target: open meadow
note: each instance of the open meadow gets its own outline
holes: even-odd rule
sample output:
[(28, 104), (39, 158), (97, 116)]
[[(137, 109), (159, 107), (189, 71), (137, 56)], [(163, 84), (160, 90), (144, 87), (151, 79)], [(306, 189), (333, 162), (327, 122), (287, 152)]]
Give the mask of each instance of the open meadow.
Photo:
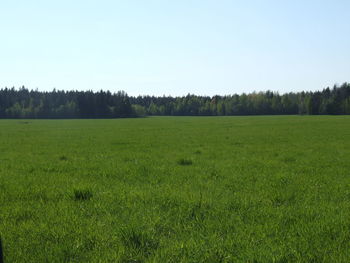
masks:
[(127, 119), (89, 120), (0, 120), (0, 234), (3, 244), (5, 262), (233, 262), (350, 262), (350, 116), (261, 116), (257, 117), (158, 117)]

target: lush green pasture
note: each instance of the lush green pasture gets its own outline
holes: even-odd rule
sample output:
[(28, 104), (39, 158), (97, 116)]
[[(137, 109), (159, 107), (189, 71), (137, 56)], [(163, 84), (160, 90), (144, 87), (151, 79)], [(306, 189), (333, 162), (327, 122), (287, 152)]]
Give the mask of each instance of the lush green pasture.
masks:
[(0, 120), (0, 232), (4, 245), (5, 262), (350, 262), (350, 116), (273, 116), (267, 117), (161, 117), (137, 119), (91, 120)]

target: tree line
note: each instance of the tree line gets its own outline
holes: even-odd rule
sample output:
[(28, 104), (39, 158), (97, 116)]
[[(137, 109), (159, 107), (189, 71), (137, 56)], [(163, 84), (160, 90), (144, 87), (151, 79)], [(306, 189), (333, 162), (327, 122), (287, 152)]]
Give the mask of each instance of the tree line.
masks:
[(108, 91), (65, 91), (55, 90), (48, 92), (43, 92), (36, 90), (29, 90), (24, 87), (18, 89), (12, 88), (6, 88), (0, 89), (0, 118), (111, 118), (134, 117), (152, 115), (183, 116), (210, 116), (253, 115), (279, 115), (304, 114), (313, 115), (330, 114), (335, 115), (350, 114), (350, 84), (345, 83), (340, 86), (328, 87), (321, 91), (309, 92), (294, 92), (281, 94), (272, 91), (237, 94), (225, 96), (203, 96), (189, 95), (180, 97), (162, 96), (139, 96), (135, 97), (129, 96), (123, 91), (112, 93)]
[(89, 91), (64, 91), (54, 90), (50, 92), (41, 92), (37, 90), (29, 90), (22, 86), (20, 89), (10, 88), (12, 89), (5, 88), (0, 90), (0, 118), (110, 118), (133, 117), (135, 114), (130, 103), (129, 98), (125, 92), (121, 91), (114, 93), (102, 91), (97, 92)]

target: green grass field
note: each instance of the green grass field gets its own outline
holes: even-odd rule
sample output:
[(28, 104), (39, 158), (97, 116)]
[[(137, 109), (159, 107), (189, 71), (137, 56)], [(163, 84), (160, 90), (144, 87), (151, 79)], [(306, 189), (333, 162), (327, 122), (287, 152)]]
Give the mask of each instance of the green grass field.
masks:
[(90, 120), (0, 120), (0, 232), (3, 242), (5, 262), (218, 262), (350, 262), (350, 116), (264, 116), (260, 117), (160, 117), (136, 119)]

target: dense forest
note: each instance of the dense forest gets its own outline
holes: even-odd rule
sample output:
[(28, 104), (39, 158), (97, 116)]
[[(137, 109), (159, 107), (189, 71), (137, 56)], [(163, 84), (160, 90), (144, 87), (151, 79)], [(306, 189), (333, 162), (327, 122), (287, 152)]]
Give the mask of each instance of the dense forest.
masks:
[(19, 89), (11, 88), (0, 89), (0, 118), (111, 118), (132, 117), (152, 115), (197, 116), (247, 115), (268, 115), (307, 114), (311, 115), (324, 114), (350, 114), (350, 84), (344, 83), (343, 85), (314, 92), (308, 92), (288, 93), (281, 95), (279, 93), (270, 91), (238, 95), (218, 96), (211, 97), (191, 95), (180, 97), (161, 96), (163, 97), (147, 96), (130, 97), (123, 90), (116, 93), (105, 91), (94, 92), (90, 91), (64, 91), (54, 90), (50, 92), (41, 92), (37, 90), (29, 90), (24, 87)]

